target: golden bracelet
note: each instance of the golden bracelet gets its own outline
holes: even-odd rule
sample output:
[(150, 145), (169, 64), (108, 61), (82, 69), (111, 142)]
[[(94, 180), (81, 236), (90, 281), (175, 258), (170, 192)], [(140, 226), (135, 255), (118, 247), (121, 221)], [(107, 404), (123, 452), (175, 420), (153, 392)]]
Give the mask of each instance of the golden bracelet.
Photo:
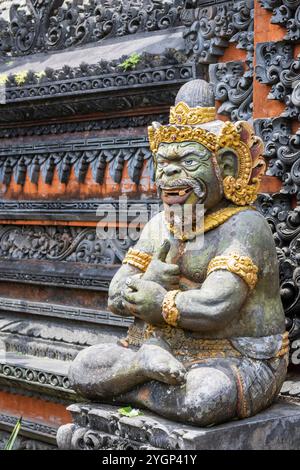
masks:
[(146, 271), (152, 259), (152, 256), (146, 253), (136, 249), (130, 248), (127, 253), (123, 261), (123, 264), (129, 264), (139, 269), (144, 272)]
[(212, 272), (218, 270), (227, 270), (241, 277), (247, 284), (251, 290), (255, 287), (258, 277), (257, 275), (258, 271), (257, 267), (249, 257), (245, 256), (241, 256), (233, 253), (227, 256), (218, 256), (212, 259), (208, 265), (207, 276)]
[(162, 311), (162, 315), (166, 323), (174, 327), (176, 327), (178, 323), (180, 315), (179, 311), (176, 306), (175, 299), (180, 290), (178, 290), (168, 291), (164, 298), (163, 302)]

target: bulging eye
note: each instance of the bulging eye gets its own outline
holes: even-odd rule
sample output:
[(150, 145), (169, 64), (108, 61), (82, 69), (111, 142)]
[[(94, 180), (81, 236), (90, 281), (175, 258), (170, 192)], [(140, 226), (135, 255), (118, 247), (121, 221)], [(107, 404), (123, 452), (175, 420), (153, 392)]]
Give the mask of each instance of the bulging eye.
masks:
[(192, 167), (198, 164), (198, 162), (196, 160), (192, 159), (186, 159), (188, 160), (184, 160), (184, 165), (187, 167)]

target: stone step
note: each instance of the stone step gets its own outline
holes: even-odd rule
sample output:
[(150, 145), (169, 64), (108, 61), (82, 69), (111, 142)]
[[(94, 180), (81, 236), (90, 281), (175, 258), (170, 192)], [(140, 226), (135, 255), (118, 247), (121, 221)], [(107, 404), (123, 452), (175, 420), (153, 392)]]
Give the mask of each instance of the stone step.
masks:
[(13, 352), (7, 352), (0, 349), (0, 385), (8, 387), (13, 387), (18, 390), (22, 389), (32, 392), (41, 392), (50, 395), (58, 396), (66, 400), (75, 400), (75, 392), (72, 390), (67, 376), (70, 362), (59, 360), (20, 354)]

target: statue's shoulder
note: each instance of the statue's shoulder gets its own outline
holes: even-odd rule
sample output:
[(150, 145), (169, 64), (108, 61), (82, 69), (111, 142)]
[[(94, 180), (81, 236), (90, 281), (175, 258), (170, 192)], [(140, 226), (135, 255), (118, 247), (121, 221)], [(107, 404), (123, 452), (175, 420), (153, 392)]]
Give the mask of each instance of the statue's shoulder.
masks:
[(271, 230), (269, 225), (265, 218), (261, 213), (256, 210), (252, 209), (246, 209), (234, 215), (227, 220), (221, 227), (224, 232), (235, 230), (236, 235), (242, 234), (246, 234), (256, 232), (266, 233), (268, 235), (272, 236)]
[(254, 254), (259, 250), (263, 250), (266, 252), (275, 252), (275, 244), (270, 226), (262, 214), (261, 214), (256, 210), (249, 209), (238, 213), (233, 216), (223, 224), (220, 227), (220, 238), (226, 245), (226, 241), (231, 245), (235, 243), (243, 247), (245, 251)]

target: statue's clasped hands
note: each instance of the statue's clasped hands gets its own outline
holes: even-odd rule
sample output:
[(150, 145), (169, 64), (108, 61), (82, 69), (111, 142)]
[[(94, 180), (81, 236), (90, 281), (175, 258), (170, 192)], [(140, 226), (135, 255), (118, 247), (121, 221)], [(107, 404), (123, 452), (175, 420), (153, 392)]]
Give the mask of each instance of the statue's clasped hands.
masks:
[(167, 291), (178, 289), (179, 284), (180, 268), (175, 264), (170, 264), (165, 262), (167, 256), (170, 249), (170, 242), (165, 240), (154, 255), (145, 273), (134, 275), (126, 280), (126, 287), (122, 293), (122, 300), (124, 308), (132, 315), (142, 319), (148, 323), (153, 324), (163, 324), (164, 322), (162, 315), (162, 304)]

